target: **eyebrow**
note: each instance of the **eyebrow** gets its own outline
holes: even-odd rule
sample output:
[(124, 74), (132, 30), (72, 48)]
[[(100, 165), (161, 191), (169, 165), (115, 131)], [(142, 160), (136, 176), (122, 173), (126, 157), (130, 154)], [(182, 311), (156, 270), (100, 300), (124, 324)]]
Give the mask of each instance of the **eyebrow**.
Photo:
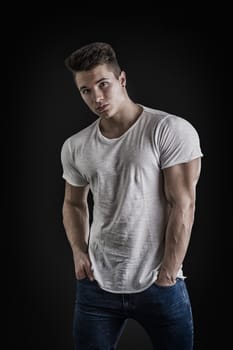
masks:
[[(99, 80), (94, 83), (97, 84), (102, 81), (104, 80), (108, 80), (108, 78), (103, 78), (99, 79)], [(83, 91), (81, 90), (88, 88), (85, 86), (81, 86), (79, 90), (79, 91)]]

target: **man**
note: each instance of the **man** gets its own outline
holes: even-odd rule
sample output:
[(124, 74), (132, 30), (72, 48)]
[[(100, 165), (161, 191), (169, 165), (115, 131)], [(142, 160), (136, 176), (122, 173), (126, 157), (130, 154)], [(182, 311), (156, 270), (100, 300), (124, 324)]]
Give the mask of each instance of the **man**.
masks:
[[(200, 175), (202, 153), (200, 147), (198, 134), (192, 125), (183, 118), (143, 106), (132, 101), (127, 93), (125, 72), (120, 69), (115, 52), (109, 44), (96, 42), (85, 46), (72, 53), (65, 61), (68, 69), (72, 72), (75, 83), (84, 101), (92, 112), (98, 116), (95, 122), (68, 138), (63, 144), (62, 153), (63, 177), (66, 181), (63, 214), (65, 230), (72, 249), (77, 283), (77, 293), (74, 317), (74, 330), (75, 348), (79, 350), (97, 349), (101, 350), (116, 349), (118, 340), (125, 326), (127, 318), (133, 318), (141, 324), (148, 334), (155, 349), (190, 350), (193, 346), (193, 326), (191, 306), (183, 275), (182, 266), (188, 246), (194, 218), (196, 186)], [(89, 233), (89, 218), (87, 196), (90, 189), (93, 195), (93, 220)]]

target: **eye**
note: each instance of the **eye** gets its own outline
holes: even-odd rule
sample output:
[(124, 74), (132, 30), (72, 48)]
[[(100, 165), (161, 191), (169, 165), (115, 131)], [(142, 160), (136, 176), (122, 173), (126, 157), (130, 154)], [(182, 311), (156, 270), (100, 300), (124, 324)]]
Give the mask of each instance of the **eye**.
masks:
[(106, 87), (110, 84), (106, 81), (102, 81), (99, 86), (102, 87)]
[(85, 95), (89, 93), (89, 90), (87, 89), (83, 89), (82, 92), (83, 95)]

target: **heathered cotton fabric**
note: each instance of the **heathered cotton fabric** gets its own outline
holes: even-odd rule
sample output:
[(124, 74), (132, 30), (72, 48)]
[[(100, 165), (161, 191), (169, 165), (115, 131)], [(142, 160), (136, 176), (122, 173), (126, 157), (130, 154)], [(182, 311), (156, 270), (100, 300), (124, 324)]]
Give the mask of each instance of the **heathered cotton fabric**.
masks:
[[(181, 163), (188, 162), (202, 155), (198, 134), (196, 130), (186, 119), (157, 110), (143, 106), (143, 111), (138, 119), (124, 134), (117, 138), (109, 139), (102, 134), (99, 127), (100, 118), (87, 127), (68, 138), (64, 143), (62, 147), (61, 157), (63, 169), (63, 178), (73, 186), (85, 186), (89, 184), (93, 197), (93, 219), (90, 229), (88, 251), (96, 280), (102, 289), (116, 293), (132, 293), (142, 291), (149, 287), (156, 279), (164, 252), (164, 240), (167, 221), (167, 208), (164, 194), (162, 169)], [(182, 266), (177, 276), (184, 278)]]

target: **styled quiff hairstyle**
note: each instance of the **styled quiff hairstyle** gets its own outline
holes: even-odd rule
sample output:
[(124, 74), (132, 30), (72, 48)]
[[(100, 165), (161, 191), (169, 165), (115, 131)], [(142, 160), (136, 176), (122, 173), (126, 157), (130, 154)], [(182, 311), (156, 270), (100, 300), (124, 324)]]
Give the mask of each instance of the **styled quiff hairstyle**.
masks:
[(114, 75), (118, 78), (121, 72), (121, 70), (117, 60), (116, 54), (112, 47), (108, 43), (100, 42), (93, 42), (82, 47), (78, 49), (69, 55), (65, 60), (65, 66), (74, 74), (81, 71), (86, 71), (90, 70), (99, 65), (107, 64), (107, 65), (112, 67)]

